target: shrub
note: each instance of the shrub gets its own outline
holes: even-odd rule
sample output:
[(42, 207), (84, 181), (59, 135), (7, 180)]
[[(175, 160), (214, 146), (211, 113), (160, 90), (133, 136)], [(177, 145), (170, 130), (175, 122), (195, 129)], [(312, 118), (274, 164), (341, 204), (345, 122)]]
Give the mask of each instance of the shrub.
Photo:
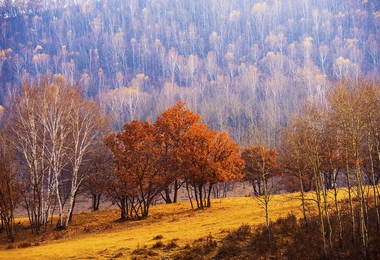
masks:
[(154, 237), (153, 240), (158, 240), (163, 239), (163, 236), (162, 235), (158, 235)]
[(244, 240), (251, 235), (251, 227), (247, 224), (242, 224), (238, 229), (228, 233), (227, 237), (225, 239), (227, 240), (236, 242), (237, 241), (242, 241)]
[(165, 250), (170, 250), (174, 248), (178, 247), (178, 244), (173, 240), (171, 241), (165, 246)]
[(24, 242), (24, 243), (19, 244), (18, 248), (24, 248), (32, 246), (32, 244), (28, 242)]
[(163, 242), (162, 241), (158, 241), (151, 247), (155, 249), (159, 248), (163, 248), (165, 246)]

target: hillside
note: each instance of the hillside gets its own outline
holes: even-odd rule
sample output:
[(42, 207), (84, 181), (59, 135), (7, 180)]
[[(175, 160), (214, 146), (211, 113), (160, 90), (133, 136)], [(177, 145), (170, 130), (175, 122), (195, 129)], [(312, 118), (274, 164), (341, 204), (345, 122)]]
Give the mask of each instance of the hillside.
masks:
[(20, 88), (23, 81), (39, 81), (48, 70), (53, 74), (61, 74), (72, 84), (78, 83), (86, 95), (105, 105), (112, 116), (114, 127), (120, 129), (123, 123), (136, 119), (153, 121), (163, 110), (172, 105), (179, 99), (185, 101), (190, 109), (200, 114), (211, 128), (228, 130), (238, 143), (250, 139), (250, 124), (266, 126), (273, 139), (279, 127), (287, 122), (289, 115), (299, 111), (301, 100), (321, 100), (332, 82), (344, 78), (357, 80), (363, 76), (377, 78), (379, 69), (379, 44), (380, 6), (378, 1), (337, 1), (293, 0), (243, 1), (239, 0), (207, 1), (147, 1), (135, 0), (63, 1), (17, 0), (0, 3), (0, 105), (5, 105), (9, 94)]
[[(46, 259), (110, 259), (115, 256), (130, 257), (135, 250), (144, 248), (151, 249), (159, 241), (166, 245), (172, 243), (178, 246), (168, 250), (153, 250), (163, 257), (169, 257), (188, 245), (192, 245), (194, 240), (210, 236), (217, 242), (226, 236), (229, 231), (236, 229), (243, 224), (255, 226), (264, 223), (265, 219), (264, 213), (260, 203), (252, 197), (231, 198), (217, 199), (212, 202), (212, 207), (204, 210), (191, 210), (189, 202), (167, 205), (160, 205), (152, 207), (150, 216), (146, 220), (130, 222), (117, 222), (118, 212), (114, 210), (77, 214), (68, 230), (60, 231), (55, 231), (48, 225), (48, 231), (36, 237), (31, 235), (29, 230), (18, 229), (16, 243), (12, 246), (4, 241), (1, 242), (0, 258), (15, 259), (38, 259), (42, 256)], [(300, 201), (296, 199), (299, 194), (276, 195), (271, 203), (270, 215), (272, 220), (285, 217), (290, 213), (300, 216)], [(22, 219), (22, 226), (28, 226)], [(18, 247), (14, 249), (5, 249), (10, 247)]]

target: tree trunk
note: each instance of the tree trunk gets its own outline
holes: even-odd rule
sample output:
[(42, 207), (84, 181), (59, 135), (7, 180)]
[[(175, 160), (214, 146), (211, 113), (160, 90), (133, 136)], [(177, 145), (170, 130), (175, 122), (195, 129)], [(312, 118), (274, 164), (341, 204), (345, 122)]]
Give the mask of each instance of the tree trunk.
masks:
[(70, 192), (69, 201), (68, 209), (67, 212), (64, 225), (63, 224), (63, 228), (66, 228), (67, 227), (69, 223), (70, 217), (72, 210), (73, 205), (75, 201), (75, 194), (72, 192)]
[(213, 185), (211, 184), (210, 183), (207, 197), (207, 202), (206, 206), (209, 207), (211, 206), (211, 199), (210, 198)]
[(369, 150), (369, 157), (371, 165), (371, 174), (370, 178), (372, 186), (373, 192), (374, 203), (376, 215), (376, 218), (377, 230), (380, 230), (380, 216), (379, 212), (378, 195), (377, 187), (375, 179), (375, 174), (374, 159), (372, 155), (372, 147), (369, 142), (368, 148)]
[(366, 259), (368, 236), (365, 216), (367, 215), (366, 208), (366, 203), (364, 194), (363, 183), (362, 185), (363, 180), (363, 176), (360, 164), (360, 159), (359, 148), (357, 144), (358, 142), (356, 138), (352, 136), (352, 146), (354, 151), (355, 167), (355, 176), (357, 188), (357, 197), (359, 201), (359, 213), (360, 213), (359, 217), (360, 235), (361, 243), (363, 258)]
[(126, 206), (127, 208), (126, 202), (126, 198), (121, 198), (120, 203), (120, 208), (121, 212), (120, 219), (123, 220), (127, 218), (127, 213)]
[(269, 195), (267, 184), (267, 180), (264, 173), (263, 184), (264, 202), (265, 215), (266, 227), (266, 231), (268, 235), (270, 234), (270, 230), (269, 225), (270, 225), (269, 218), (269, 205), (270, 197), (269, 199), (270, 193)]
[(345, 161), (346, 159), (346, 166), (345, 164), (346, 170), (346, 177), (348, 193), (350, 209), (351, 219), (352, 234), (351, 239), (354, 244), (355, 240), (355, 216), (353, 204), (352, 195), (352, 189), (351, 182), (349, 174), (349, 159), (346, 150), (346, 156)]
[[(193, 185), (194, 189), (194, 192), (195, 198), (197, 205), (198, 210), (200, 207), (200, 203), (198, 199), (198, 196), (197, 187), (194, 183), (194, 187)], [(202, 198), (201, 199), (202, 201)]]
[(92, 194), (92, 209), (93, 211), (97, 211), (99, 210), (99, 206), (100, 202), (101, 194)]
[(72, 205), (69, 217), (69, 222), (73, 221), (72, 220), (74, 210), (76, 202), (76, 193), (74, 196), (74, 200)]
[(182, 185), (183, 183), (181, 185), (179, 180), (175, 180), (174, 186), (174, 190), (173, 203), (177, 203), (178, 197), (178, 191)]
[(170, 191), (169, 187), (166, 187), (164, 190), (164, 194), (163, 196), (161, 192), (161, 195), (164, 200), (166, 204), (171, 204), (172, 202), (171, 198), (170, 197)]
[[(56, 186), (56, 196), (58, 204), (59, 215), (58, 220), (56, 227), (58, 229), (62, 228), (64, 224), (63, 223), (63, 208), (59, 191), (59, 187), (57, 182)], [(58, 183), (58, 180), (56, 180), (57, 181)]]
[(365, 203), (364, 193), (362, 183), (361, 184), (362, 181), (359, 164), (357, 163), (356, 175), (357, 187), (357, 195), (359, 202), (359, 209), (360, 213), (359, 217), (360, 229), (360, 235), (362, 251), (363, 255), (363, 259), (366, 259), (367, 245), (368, 238), (368, 234), (365, 215), (366, 216), (367, 215)]
[(302, 209), (303, 217), (305, 224), (306, 229), (308, 226), (307, 218), (306, 213), (305, 196), (304, 188), (303, 179), (302, 173), (301, 172), (299, 176), (300, 184), (301, 199)]
[(343, 246), (343, 229), (342, 224), (341, 215), (339, 207), (338, 195), (337, 182), (337, 178), (336, 175), (333, 179), (334, 200), (338, 223), (339, 241), (339, 245), (341, 249)]
[(191, 198), (191, 194), (190, 194), (188, 182), (186, 180), (186, 188), (189, 200), (190, 200), (191, 208), (194, 209), (193, 203)]
[(318, 212), (319, 220), (320, 221), (319, 225), (321, 238), (323, 245), (323, 256), (325, 259), (327, 255), (326, 248), (326, 233), (322, 207), (321, 190), (323, 187), (321, 183), (320, 184), (320, 179), (318, 175), (319, 173), (319, 169), (318, 171), (315, 167), (313, 170), (314, 171), (315, 185), (316, 186), (315, 188)]
[(7, 183), (8, 188), (7, 186), (9, 196), (10, 210), (10, 214), (9, 219), (10, 217), (8, 237), (13, 244), (14, 240), (14, 203), (13, 196), (12, 183), (12, 179), (10, 175)]
[(201, 184), (200, 183), (198, 187), (199, 193), (199, 203), (200, 201), (198, 208), (202, 209), (204, 208), (203, 197), (203, 185)]
[[(328, 188), (327, 190), (326, 185), (321, 185), (321, 187), (323, 187), (322, 193), (325, 216), (327, 224), (329, 240), (329, 248), (331, 252), (333, 246), (332, 243), (332, 228), (330, 218), (329, 208), (328, 203), (328, 198), (327, 194)], [(322, 183), (322, 180), (319, 181)], [(322, 177), (321, 175), (320, 178)]]
[(257, 180), (258, 191), (258, 195), (261, 196), (262, 195), (261, 184), (261, 180)]

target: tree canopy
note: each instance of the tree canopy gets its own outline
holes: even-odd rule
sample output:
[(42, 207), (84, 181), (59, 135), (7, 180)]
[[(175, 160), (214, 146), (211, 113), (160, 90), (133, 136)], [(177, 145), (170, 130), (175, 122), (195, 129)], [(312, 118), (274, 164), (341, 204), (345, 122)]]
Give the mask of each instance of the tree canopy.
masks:
[(190, 185), (196, 198), (198, 208), (211, 205), (210, 198), (211, 190), (214, 184), (231, 180), (239, 180), (242, 176), (243, 161), (240, 157), (240, 148), (225, 132), (219, 134), (214, 130), (209, 130), (206, 125), (200, 122), (201, 117), (184, 108), (185, 103), (178, 101), (176, 105), (164, 111), (154, 124), (135, 120), (130, 123), (125, 123), (122, 131), (109, 134), (104, 141), (112, 153), (115, 167), (113, 181), (109, 189), (109, 193), (115, 200), (121, 209), (121, 218), (143, 218), (148, 216), (149, 207), (161, 192), (167, 192), (169, 185), (176, 185), (175, 189), (179, 189), (178, 182), (185, 182), (188, 190)]

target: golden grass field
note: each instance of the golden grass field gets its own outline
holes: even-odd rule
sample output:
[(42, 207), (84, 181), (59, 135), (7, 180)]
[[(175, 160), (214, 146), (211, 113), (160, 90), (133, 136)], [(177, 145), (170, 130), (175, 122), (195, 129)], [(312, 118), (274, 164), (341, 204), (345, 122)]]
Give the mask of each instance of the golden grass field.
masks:
[[(233, 230), (244, 224), (253, 226), (265, 223), (265, 215), (262, 205), (259, 200), (252, 197), (235, 197), (212, 200), (211, 207), (204, 210), (192, 210), (189, 202), (183, 202), (167, 205), (163, 204), (151, 207), (148, 218), (140, 221), (127, 221), (123, 222), (117, 221), (119, 210), (111, 210), (76, 214), (68, 230), (48, 232), (39, 236), (40, 242), (36, 243), (31, 241), (31, 246), (24, 248), (6, 249), (8, 244), (2, 243), (0, 250), (0, 259), (108, 259), (120, 257), (124, 259), (129, 259), (133, 251), (140, 248), (152, 248), (157, 241), (157, 237), (163, 237), (158, 240), (166, 245), (173, 240), (179, 247), (167, 251), (161, 250), (160, 257), (168, 257), (187, 244), (191, 245), (194, 240), (211, 235), (217, 241), (225, 236), (229, 230)], [(291, 194), (275, 195), (270, 202), (270, 219), (274, 221), (291, 213), (301, 218), (301, 203), (298, 192)], [(312, 202), (309, 209), (313, 209)]]

